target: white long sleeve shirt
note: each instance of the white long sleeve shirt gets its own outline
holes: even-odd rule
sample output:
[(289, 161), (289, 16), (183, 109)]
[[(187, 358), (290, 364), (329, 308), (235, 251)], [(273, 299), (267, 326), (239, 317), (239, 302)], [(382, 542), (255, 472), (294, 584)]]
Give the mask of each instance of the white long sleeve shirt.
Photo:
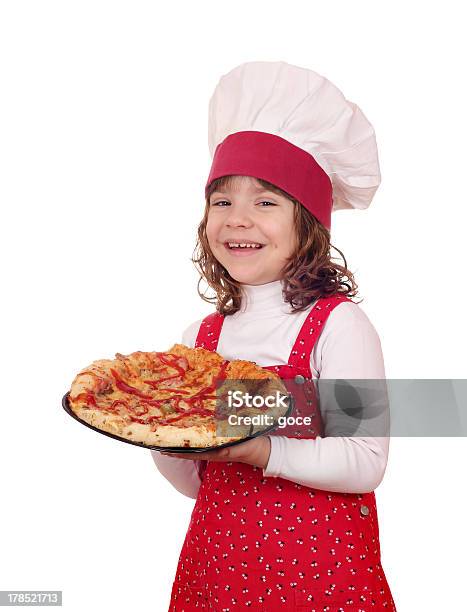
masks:
[[(389, 448), (389, 437), (318, 437), (314, 439), (298, 439), (274, 435), (269, 437), (271, 442), (271, 453), (263, 475), (267, 477), (281, 477), (309, 487), (339, 492), (362, 493), (373, 491), (381, 482), (386, 468)], [(226, 360), (240, 359), (254, 361), (260, 366), (286, 364), (301, 327), (316, 302), (312, 303), (305, 311), (290, 314), (290, 305), (283, 300), (281, 280), (261, 285), (242, 285), (245, 296), (240, 310), (224, 319), (217, 350)], [(384, 363), (379, 336), (363, 310), (356, 304), (344, 301), (332, 310), (311, 353), (310, 368), (314, 379), (385, 379)], [(163, 456), (157, 451), (150, 451), (160, 473), (179, 491), (190, 498), (196, 498), (200, 484), (199, 469), (202, 461)], [(182, 343), (193, 349), (202, 318), (189, 326), (182, 335)], [(320, 396), (320, 407), (326, 431), (333, 426), (326, 418), (326, 400)]]

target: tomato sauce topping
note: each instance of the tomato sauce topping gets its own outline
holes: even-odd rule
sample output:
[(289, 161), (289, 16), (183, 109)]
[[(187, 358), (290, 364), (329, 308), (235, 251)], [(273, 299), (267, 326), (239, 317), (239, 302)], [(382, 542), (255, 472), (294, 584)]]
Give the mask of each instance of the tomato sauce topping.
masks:
[[(111, 368), (110, 371), (114, 379), (116, 388), (130, 396), (129, 400), (120, 399), (114, 400), (111, 405), (98, 405), (94, 396), (90, 391), (78, 395), (74, 400), (83, 402), (98, 409), (108, 410), (126, 416), (133, 422), (152, 426), (161, 425), (168, 425), (193, 416), (213, 416), (213, 411), (203, 406), (205, 400), (218, 399), (214, 393), (216, 384), (226, 378), (226, 371), (230, 361), (224, 360), (217, 375), (213, 379), (210, 385), (187, 397), (192, 392), (188, 389), (170, 388), (160, 388), (159, 384), (166, 380), (184, 377), (188, 368), (188, 363), (186, 359), (169, 353), (156, 353), (165, 367), (153, 371), (168, 373), (167, 369), (170, 367), (176, 370), (175, 374), (163, 377), (156, 381), (148, 380), (143, 381), (159, 391), (169, 391), (175, 394), (169, 398), (163, 399), (156, 399), (127, 383), (115, 369)], [(159, 408), (168, 402), (174, 413), (166, 415), (148, 415), (150, 405)], [(133, 406), (132, 397), (139, 399), (138, 404)], [(98, 376), (90, 371), (83, 372)], [(180, 402), (184, 403), (188, 408), (181, 406)], [(123, 414), (118, 408), (123, 406)]]

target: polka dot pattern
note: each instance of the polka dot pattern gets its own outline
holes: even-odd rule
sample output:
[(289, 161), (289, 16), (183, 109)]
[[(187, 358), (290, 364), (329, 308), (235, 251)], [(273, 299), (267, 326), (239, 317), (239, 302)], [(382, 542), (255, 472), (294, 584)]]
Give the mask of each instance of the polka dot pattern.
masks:
[[(206, 462), (201, 485), (180, 556), (172, 591), (169, 611), (215, 610), (221, 612), (249, 610), (262, 611), (343, 612), (396, 610), (381, 563), (377, 511), (374, 493), (359, 494), (337, 493), (306, 487), (282, 478), (264, 477), (261, 468), (235, 462), (222, 463)], [(328, 316), (336, 305), (349, 298), (340, 295), (318, 300), (303, 325), (293, 347), (287, 364), (267, 367), (279, 375), (295, 398), (295, 415), (312, 416), (312, 423), (309, 428), (292, 426), (282, 429), (277, 435), (310, 439), (322, 434), (323, 428), (309, 364), (311, 351)], [(216, 350), (223, 322), (222, 314), (212, 313), (201, 324), (195, 346)]]

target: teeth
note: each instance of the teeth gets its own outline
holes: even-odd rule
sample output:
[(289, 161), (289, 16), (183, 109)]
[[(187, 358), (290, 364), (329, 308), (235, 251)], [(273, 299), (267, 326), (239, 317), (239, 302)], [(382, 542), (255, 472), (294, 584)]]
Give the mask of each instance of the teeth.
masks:
[(228, 245), (232, 248), (234, 247), (249, 248), (259, 248), (262, 246), (256, 243), (230, 243), (229, 241)]

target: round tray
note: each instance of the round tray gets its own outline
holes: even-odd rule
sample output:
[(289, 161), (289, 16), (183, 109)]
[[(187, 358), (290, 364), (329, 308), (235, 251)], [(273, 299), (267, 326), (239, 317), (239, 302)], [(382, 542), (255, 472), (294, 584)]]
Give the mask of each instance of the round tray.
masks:
[[(175, 453), (200, 453), (223, 448), (239, 444), (255, 438), (260, 435), (272, 432), (279, 426), (278, 422), (269, 427), (258, 431), (241, 439), (219, 445), (199, 448), (189, 447), (160, 446), (148, 445), (142, 442), (133, 441), (100, 429), (88, 423), (81, 419), (71, 410), (68, 399), (69, 391), (62, 397), (62, 406), (67, 413), (77, 421), (83, 425), (101, 434), (126, 443), (147, 449)], [(286, 412), (283, 416), (286, 417), (290, 416), (295, 404), (293, 396), (289, 393), (289, 406)], [(254, 425), (250, 427), (253, 429)]]

